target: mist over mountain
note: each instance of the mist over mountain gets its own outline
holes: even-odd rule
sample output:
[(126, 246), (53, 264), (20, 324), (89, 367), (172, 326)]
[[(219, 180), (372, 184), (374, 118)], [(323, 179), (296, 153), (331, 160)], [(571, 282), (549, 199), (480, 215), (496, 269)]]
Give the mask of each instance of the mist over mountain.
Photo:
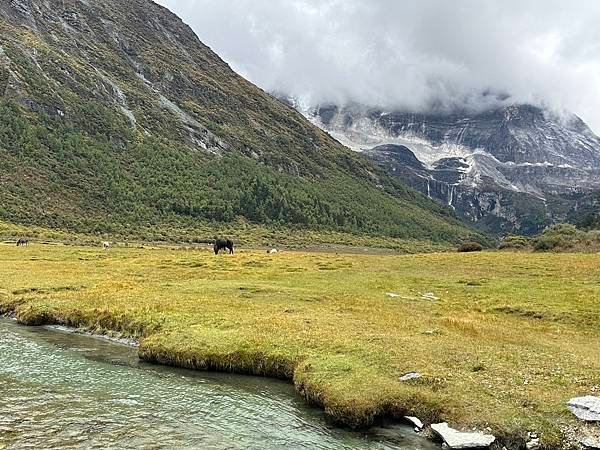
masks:
[(600, 45), (600, 3), (593, 0), (576, 0), (567, 4), (558, 0), (467, 2), (449, 2), (442, 0), (428, 0), (417, 2), (399, 2), (392, 0), (302, 0), (273, 2), (269, 0), (233, 0), (217, 2), (213, 0), (159, 0), (180, 14), (212, 48), (216, 50), (239, 72), (265, 89), (293, 96), (307, 105), (333, 104), (343, 106), (354, 103), (385, 110), (427, 113), (467, 111), (476, 112), (517, 104), (532, 104), (560, 112), (566, 110), (576, 113), (596, 131), (600, 131)]

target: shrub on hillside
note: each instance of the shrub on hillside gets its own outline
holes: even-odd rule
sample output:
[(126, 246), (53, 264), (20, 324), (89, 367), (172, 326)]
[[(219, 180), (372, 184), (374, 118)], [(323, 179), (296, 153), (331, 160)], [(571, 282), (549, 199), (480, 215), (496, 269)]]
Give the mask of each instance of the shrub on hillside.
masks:
[(591, 230), (596, 229), (600, 229), (600, 214), (596, 213), (590, 213), (585, 216), (577, 222), (577, 226), (582, 229), (586, 229)]
[(545, 235), (550, 235), (571, 236), (576, 236), (579, 232), (576, 226), (568, 223), (562, 223), (546, 228), (543, 233)]
[(533, 248), (534, 251), (543, 252), (600, 252), (600, 230), (582, 230), (571, 224), (559, 224), (546, 228), (540, 235), (530, 238), (523, 236), (508, 236), (503, 239), (499, 247), (500, 250), (525, 250)]
[(461, 245), (458, 249), (458, 252), (463, 253), (475, 252), (479, 252), (483, 251), (483, 247), (481, 244), (474, 242), (468, 242), (470, 243), (465, 243)]
[(545, 251), (566, 250), (574, 248), (584, 233), (578, 231), (574, 225), (568, 224), (559, 224), (547, 228), (543, 233), (534, 239), (534, 249), (537, 251)]
[(501, 243), (499, 247), (500, 250), (512, 249), (513, 250), (524, 250), (530, 247), (530, 241), (527, 237), (521, 236), (507, 236)]

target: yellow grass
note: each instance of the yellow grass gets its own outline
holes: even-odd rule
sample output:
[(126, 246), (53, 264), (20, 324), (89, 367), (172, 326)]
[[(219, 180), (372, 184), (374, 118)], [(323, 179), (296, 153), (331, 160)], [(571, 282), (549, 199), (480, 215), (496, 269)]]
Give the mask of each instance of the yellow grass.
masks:
[[(108, 253), (96, 248), (34, 245), (28, 248), (0, 245), (0, 310), (14, 312), (24, 324), (63, 323), (100, 332), (115, 332), (141, 339), (140, 356), (150, 361), (201, 369), (234, 371), (293, 379), (300, 393), (313, 403), (323, 406), (334, 421), (353, 426), (367, 426), (379, 416), (416, 415), (429, 422), (445, 419), (455, 426), (490, 427), (503, 444), (516, 449), (526, 441), (528, 431), (538, 432), (549, 449), (560, 447), (562, 429), (576, 424), (564, 404), (570, 397), (600, 393), (600, 255), (503, 253), (407, 255), (344, 255), (320, 253), (280, 253), (276, 255), (250, 251), (216, 257), (207, 250), (145, 249), (115, 249)], [(400, 377), (413, 370), (424, 374), (419, 381), (401, 382)], [(438, 300), (424, 299), (431, 292)]]

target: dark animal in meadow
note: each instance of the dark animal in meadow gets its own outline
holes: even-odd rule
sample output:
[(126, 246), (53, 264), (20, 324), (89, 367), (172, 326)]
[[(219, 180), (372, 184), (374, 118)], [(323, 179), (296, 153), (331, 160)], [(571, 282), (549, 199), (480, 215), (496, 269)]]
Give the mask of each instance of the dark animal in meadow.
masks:
[(214, 244), (214, 249), (215, 255), (218, 255), (221, 250), (225, 250), (225, 249), (229, 250), (229, 253), (232, 254), (234, 253), (234, 245), (233, 241), (228, 239), (228, 240), (217, 239)]
[(19, 240), (18, 238), (17, 244), (16, 242), (17, 247), (23, 246), (27, 246), (29, 245), (29, 241), (26, 239), (20, 238)]

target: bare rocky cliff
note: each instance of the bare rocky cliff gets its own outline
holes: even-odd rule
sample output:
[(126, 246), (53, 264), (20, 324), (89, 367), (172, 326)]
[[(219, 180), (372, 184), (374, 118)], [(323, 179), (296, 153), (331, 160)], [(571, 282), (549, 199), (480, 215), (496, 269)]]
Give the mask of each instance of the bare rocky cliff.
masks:
[(551, 223), (567, 220), (585, 195), (600, 189), (600, 140), (579, 117), (571, 114), (560, 114), (530, 105), (514, 105), (480, 113), (430, 114), (414, 114), (366, 109), (356, 105), (343, 108), (324, 106), (302, 110), (308, 118), (347, 146), (366, 155), (387, 171), (429, 197), (454, 208), (460, 216), (485, 230), (503, 233), (513, 232), (536, 233)]

